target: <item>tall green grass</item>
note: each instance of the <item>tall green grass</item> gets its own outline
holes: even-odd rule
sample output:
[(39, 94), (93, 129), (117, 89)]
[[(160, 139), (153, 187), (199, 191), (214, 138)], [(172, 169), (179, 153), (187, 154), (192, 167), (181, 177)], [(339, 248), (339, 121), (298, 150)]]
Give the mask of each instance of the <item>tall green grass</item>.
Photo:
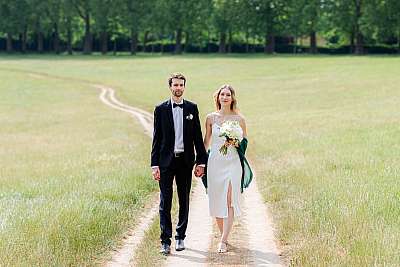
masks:
[[(212, 93), (220, 84), (229, 83), (236, 88), (240, 108), (247, 120), (250, 141), (249, 154), (257, 168), (257, 180), (262, 189), (265, 200), (272, 205), (280, 241), (283, 245), (285, 258), (294, 266), (363, 266), (367, 265), (396, 266), (400, 261), (400, 224), (399, 215), (400, 197), (399, 162), (399, 110), (397, 104), (400, 99), (400, 58), (381, 56), (374, 57), (278, 56), (269, 57), (259, 56), (152, 56), (140, 55), (136, 57), (68, 57), (32, 56), (28, 58), (12, 57), (0, 57), (1, 69), (13, 69), (13, 75), (24, 75), (15, 71), (30, 72), (35, 71), (75, 79), (83, 79), (111, 85), (118, 90), (118, 97), (125, 102), (152, 111), (154, 105), (169, 96), (165, 79), (171, 71), (182, 71), (188, 78), (186, 97), (198, 103), (202, 117), (213, 110)], [(81, 87), (75, 90), (80, 94), (88, 88)], [(134, 128), (120, 134), (134, 134)], [(141, 147), (149, 146), (150, 140), (145, 140)], [(16, 114), (6, 117), (15, 122)], [(18, 97), (17, 89), (9, 94)], [(120, 114), (115, 118), (122, 119)], [(146, 165), (145, 160), (140, 163)]]
[(149, 193), (155, 189), (155, 184), (150, 177), (146, 159), (149, 153), (149, 144), (148, 137), (141, 134), (141, 127), (129, 116), (104, 106), (97, 98), (98, 94), (96, 90), (78, 83), (44, 79), (19, 73), (0, 71), (1, 88), (0, 93), (0, 144), (0, 265), (10, 266), (39, 266), (96, 265), (119, 240), (128, 226), (133, 224)]

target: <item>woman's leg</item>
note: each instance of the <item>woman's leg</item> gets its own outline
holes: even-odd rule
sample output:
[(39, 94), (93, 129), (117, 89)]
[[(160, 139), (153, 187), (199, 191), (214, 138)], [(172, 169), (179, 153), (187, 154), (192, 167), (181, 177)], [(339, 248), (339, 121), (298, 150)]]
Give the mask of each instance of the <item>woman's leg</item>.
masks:
[(231, 181), (229, 184), (227, 196), (227, 197), (228, 217), (223, 219), (223, 228), (221, 240), (222, 243), (226, 243), (230, 232), (232, 228), (234, 216), (234, 210), (232, 206), (232, 188)]
[(220, 218), (216, 217), (216, 222), (220, 233), (222, 236), (223, 230), (223, 218)]

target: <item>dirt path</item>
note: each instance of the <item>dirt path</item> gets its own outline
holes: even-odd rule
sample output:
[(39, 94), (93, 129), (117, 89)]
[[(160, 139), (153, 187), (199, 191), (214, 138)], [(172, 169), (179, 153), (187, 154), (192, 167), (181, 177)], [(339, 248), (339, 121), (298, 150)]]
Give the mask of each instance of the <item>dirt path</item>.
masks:
[(107, 105), (113, 108), (130, 114), (138, 120), (141, 124), (145, 131), (146, 135), (152, 138), (153, 124), (153, 117), (150, 113), (134, 107), (124, 104), (115, 98), (115, 92), (112, 88), (101, 85), (91, 85), (94, 87), (101, 90), (101, 93), (99, 97), (102, 102)]

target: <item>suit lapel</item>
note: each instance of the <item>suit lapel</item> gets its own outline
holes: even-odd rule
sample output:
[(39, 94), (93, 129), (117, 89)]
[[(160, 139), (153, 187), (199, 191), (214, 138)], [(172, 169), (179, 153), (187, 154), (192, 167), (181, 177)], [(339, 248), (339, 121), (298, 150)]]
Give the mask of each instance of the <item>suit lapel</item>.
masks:
[(167, 109), (166, 111), (169, 122), (169, 123), (171, 126), (171, 130), (173, 134), (173, 138), (175, 138), (174, 123), (172, 111), (172, 105), (171, 100), (168, 100), (166, 104), (166, 109)]
[(186, 118), (190, 112), (189, 111), (189, 107), (188, 103), (184, 100), (183, 101), (183, 139), (185, 144), (185, 140), (187, 135), (187, 122)]

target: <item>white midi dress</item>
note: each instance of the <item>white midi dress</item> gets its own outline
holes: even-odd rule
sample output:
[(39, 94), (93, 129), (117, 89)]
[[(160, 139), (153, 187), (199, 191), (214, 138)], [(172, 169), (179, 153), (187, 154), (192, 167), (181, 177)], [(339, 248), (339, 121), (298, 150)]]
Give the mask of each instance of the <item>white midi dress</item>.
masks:
[[(228, 217), (227, 196), (229, 184), (230, 182), (232, 186), (231, 205), (234, 210), (234, 216), (241, 216), (241, 211), (240, 206), (242, 169), (238, 152), (235, 147), (229, 147), (226, 155), (221, 154), (219, 150), (225, 141), (225, 137), (220, 137), (220, 128), (223, 122), (218, 115), (210, 114), (212, 123), (212, 136), (210, 152), (207, 167), (207, 181), (208, 187), (207, 192), (209, 200), (209, 212), (212, 217), (224, 218)], [(230, 120), (240, 120), (238, 115), (225, 116), (225, 121)], [(243, 132), (240, 127), (241, 136), (243, 137)]]

